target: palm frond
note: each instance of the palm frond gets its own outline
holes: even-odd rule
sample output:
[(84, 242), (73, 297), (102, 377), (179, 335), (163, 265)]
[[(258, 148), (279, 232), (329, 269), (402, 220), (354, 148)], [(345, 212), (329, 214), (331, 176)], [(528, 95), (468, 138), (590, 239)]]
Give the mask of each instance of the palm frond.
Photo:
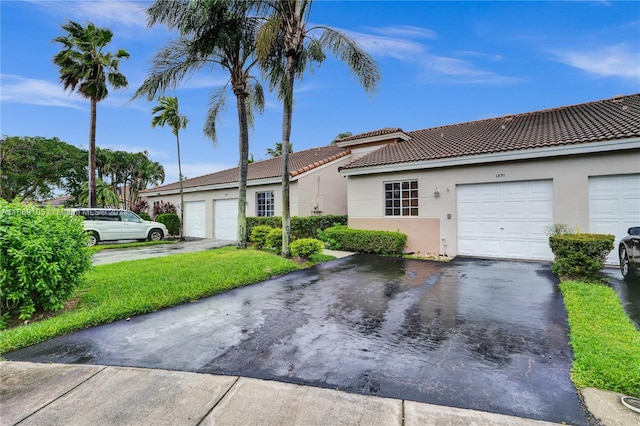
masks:
[(227, 90), (227, 84), (225, 86), (217, 89), (211, 94), (209, 103), (210, 107), (208, 111), (203, 130), (204, 134), (212, 140), (217, 145), (216, 123), (219, 115), (224, 110)]
[(357, 41), (338, 31), (325, 27), (323, 33), (318, 41), (321, 45), (329, 50), (339, 59), (347, 64), (351, 71), (358, 79), (360, 83), (367, 92), (375, 90), (380, 82), (380, 73), (376, 61), (366, 52), (362, 49)]

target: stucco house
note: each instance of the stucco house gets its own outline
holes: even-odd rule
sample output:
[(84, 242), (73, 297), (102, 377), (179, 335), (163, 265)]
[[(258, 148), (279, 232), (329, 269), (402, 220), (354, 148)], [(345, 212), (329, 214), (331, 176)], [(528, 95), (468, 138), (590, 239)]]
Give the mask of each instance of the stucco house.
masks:
[[(290, 154), (290, 199), (292, 216), (303, 216), (332, 214), (343, 215), (347, 213), (347, 180), (338, 172), (338, 168), (351, 160), (349, 149), (336, 146), (327, 146), (298, 152)], [(185, 217), (184, 236), (237, 240), (237, 220), (239, 169), (237, 167), (183, 181)], [(282, 159), (278, 157), (252, 163), (248, 167), (247, 201), (246, 216), (278, 216), (282, 214)], [(150, 206), (161, 200), (171, 202), (180, 210), (180, 182), (176, 182), (144, 191), (140, 194), (147, 198)]]
[[(337, 140), (337, 146), (366, 154), (341, 166), (340, 171), (347, 179), (349, 226), (353, 228), (400, 231), (408, 234), (408, 250), (423, 253), (539, 260), (552, 259), (545, 227), (554, 224), (566, 224), (583, 232), (615, 234), (617, 242), (631, 225), (640, 225), (640, 93), (582, 104), (407, 132), (400, 129), (384, 129)], [(609, 260), (618, 263), (614, 249)]]

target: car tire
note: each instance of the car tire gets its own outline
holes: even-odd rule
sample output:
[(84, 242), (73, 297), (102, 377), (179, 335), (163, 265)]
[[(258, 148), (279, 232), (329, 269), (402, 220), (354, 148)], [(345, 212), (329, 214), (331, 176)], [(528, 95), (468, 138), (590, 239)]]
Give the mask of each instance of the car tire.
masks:
[(148, 240), (151, 241), (158, 241), (163, 239), (164, 237), (163, 231), (160, 229), (154, 228), (149, 232), (148, 236)]
[(90, 247), (92, 247), (98, 244), (100, 240), (98, 235), (96, 232), (92, 231), (90, 232), (89, 233), (89, 241), (87, 242), (87, 246)]
[(631, 267), (627, 249), (623, 244), (619, 248), (619, 252), (620, 270), (623, 277), (628, 280), (634, 278), (634, 274)]

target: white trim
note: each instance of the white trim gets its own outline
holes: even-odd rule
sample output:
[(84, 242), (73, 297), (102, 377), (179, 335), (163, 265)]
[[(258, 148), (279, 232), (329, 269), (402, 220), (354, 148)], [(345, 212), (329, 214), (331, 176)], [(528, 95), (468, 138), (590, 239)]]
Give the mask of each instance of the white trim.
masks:
[(345, 147), (364, 144), (368, 143), (384, 141), (391, 139), (400, 139), (406, 141), (412, 138), (403, 132), (394, 132), (380, 135), (372, 136), (364, 138), (360, 138), (342, 142), (336, 142), (336, 145), (340, 147)]
[(640, 138), (636, 138), (587, 143), (530, 149), (529, 150), (500, 152), (487, 154), (430, 160), (366, 167), (354, 169), (340, 170), (343, 175), (347, 176), (406, 171), (421, 169), (428, 169), (508, 161), (537, 159), (550, 157), (609, 152), (633, 149), (640, 149)]

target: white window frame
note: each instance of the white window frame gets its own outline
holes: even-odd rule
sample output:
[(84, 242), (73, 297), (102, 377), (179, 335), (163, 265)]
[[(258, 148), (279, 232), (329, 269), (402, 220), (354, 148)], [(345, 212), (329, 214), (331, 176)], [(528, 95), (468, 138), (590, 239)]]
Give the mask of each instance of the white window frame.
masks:
[(419, 216), (419, 187), (417, 179), (407, 179), (409, 180), (388, 181), (383, 183), (384, 217), (415, 217)]
[[(274, 191), (261, 191), (256, 193), (256, 217), (273, 217), (275, 212), (275, 202)], [(263, 198), (268, 195), (269, 197)], [(263, 197), (261, 200), (261, 195)]]

